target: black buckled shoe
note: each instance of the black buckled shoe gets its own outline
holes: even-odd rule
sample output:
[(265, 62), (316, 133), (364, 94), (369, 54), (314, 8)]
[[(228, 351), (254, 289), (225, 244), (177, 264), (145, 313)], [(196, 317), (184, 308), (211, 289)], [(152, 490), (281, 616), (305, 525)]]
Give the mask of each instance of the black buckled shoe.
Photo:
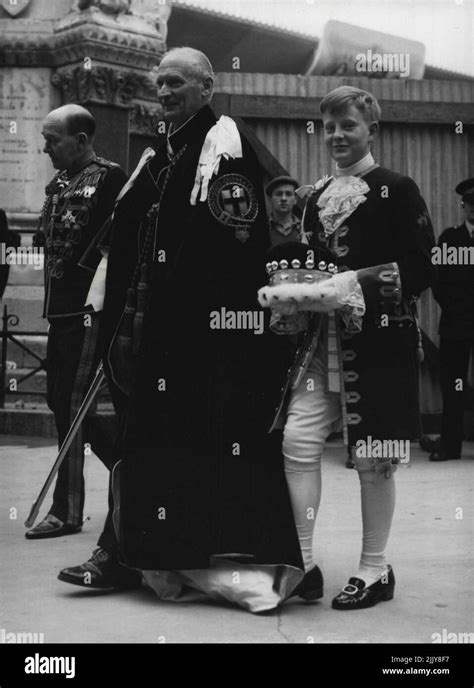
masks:
[(323, 576), (321, 571), (317, 565), (306, 574), (303, 579), (294, 590), (289, 597), (297, 596), (306, 601), (311, 602), (315, 601), (323, 597)]
[(432, 452), (429, 458), (430, 461), (437, 462), (443, 461), (460, 459), (460, 455), (455, 455), (449, 454), (442, 446), (437, 450)]
[(392, 567), (388, 565), (388, 576), (384, 575), (381, 579), (366, 588), (365, 583), (362, 579), (355, 577), (350, 578), (348, 583), (337, 596), (332, 600), (332, 609), (345, 610), (362, 609), (371, 607), (382, 601), (388, 601), (392, 599), (394, 595), (395, 579)]
[(99, 547), (93, 553), (90, 559), (84, 563), (78, 566), (63, 569), (58, 575), (58, 579), (64, 582), (88, 588), (93, 588), (106, 590), (123, 589), (132, 589), (141, 587), (141, 572), (122, 565), (117, 561), (116, 557)]
[(28, 539), (42, 539), (59, 537), (76, 533), (81, 532), (82, 528), (81, 526), (75, 526), (65, 523), (53, 515), (49, 513), (40, 523), (25, 533), (25, 537)]

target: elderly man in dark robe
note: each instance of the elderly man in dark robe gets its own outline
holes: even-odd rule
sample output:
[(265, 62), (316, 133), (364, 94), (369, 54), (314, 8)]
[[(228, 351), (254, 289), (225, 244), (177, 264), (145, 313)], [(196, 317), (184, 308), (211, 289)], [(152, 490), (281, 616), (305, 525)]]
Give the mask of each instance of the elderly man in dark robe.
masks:
[[(161, 60), (157, 73), (158, 96), (169, 126), (166, 140), (157, 150), (147, 149), (131, 178), (120, 194), (105, 244), (109, 245), (102, 335), (111, 342), (108, 358), (112, 380), (126, 401), (116, 467), (113, 474), (114, 518), (119, 547), (104, 546), (104, 533), (90, 561), (60, 572), (61, 581), (96, 587), (130, 587), (139, 580), (125, 573), (139, 569), (161, 599), (186, 600), (203, 597), (234, 602), (253, 612), (272, 610), (293, 594), (316, 598), (322, 595), (322, 581), (303, 579), (302, 562), (283, 471), (280, 433), (268, 433), (272, 410), (277, 401), (288, 354), (283, 340), (266, 331), (256, 291), (266, 282), (265, 261), (268, 239), (260, 167), (254, 151), (230, 117), (217, 119), (209, 106), (213, 87), (213, 70), (205, 55), (188, 47), (170, 50)], [(112, 519), (109, 512), (106, 529), (110, 536)]]

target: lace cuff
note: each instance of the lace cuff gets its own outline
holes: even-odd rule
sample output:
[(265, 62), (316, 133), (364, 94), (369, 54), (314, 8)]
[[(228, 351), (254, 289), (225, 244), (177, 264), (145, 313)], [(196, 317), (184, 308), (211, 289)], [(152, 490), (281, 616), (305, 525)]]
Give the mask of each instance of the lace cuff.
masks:
[(346, 331), (352, 334), (360, 332), (362, 328), (362, 319), (366, 311), (365, 302), (361, 286), (358, 281), (356, 271), (346, 271), (335, 275), (334, 274), (331, 280), (335, 288), (337, 301), (339, 305), (338, 312), (344, 322)]

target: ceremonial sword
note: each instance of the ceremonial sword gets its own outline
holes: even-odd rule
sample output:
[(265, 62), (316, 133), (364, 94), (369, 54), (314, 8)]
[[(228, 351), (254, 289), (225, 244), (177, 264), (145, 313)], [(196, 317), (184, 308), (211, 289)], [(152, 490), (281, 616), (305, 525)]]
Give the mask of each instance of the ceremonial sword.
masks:
[(40, 509), (50, 487), (61, 465), (65, 458), (70, 446), (100, 387), (105, 377), (102, 361), (96, 371), (94, 379), (86, 394), (82, 403), (59, 450), (57, 458), (41, 490), (37, 499), (32, 506), (28, 517), (24, 525), (28, 528), (32, 527), (38, 515)]

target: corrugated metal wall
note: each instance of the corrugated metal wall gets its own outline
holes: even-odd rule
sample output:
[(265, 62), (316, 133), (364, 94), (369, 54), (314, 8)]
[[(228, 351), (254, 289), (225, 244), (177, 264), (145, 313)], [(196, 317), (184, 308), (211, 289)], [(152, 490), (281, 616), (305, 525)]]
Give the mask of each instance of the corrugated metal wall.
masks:
[[(460, 199), (454, 192), (454, 187), (463, 179), (474, 174), (474, 160), (469, 160), (468, 128), (464, 126), (464, 133), (455, 133), (455, 123), (437, 124), (384, 123), (382, 114), (381, 132), (374, 148), (374, 156), (383, 165), (413, 178), (419, 186), (428, 206), (437, 237), (445, 227), (459, 223), (462, 219)], [(306, 77), (295, 75), (220, 73), (217, 78), (215, 92), (233, 94), (321, 97), (337, 86), (348, 84), (371, 91), (380, 100), (405, 100), (456, 103), (474, 103), (474, 81), (424, 81), (383, 79), (328, 77)], [(246, 120), (264, 144), (289, 172), (302, 183), (312, 183), (331, 170), (331, 162), (324, 146), (321, 123), (315, 122), (315, 133), (308, 133), (308, 126), (305, 120), (259, 119)], [(423, 367), (421, 385), (421, 404), (424, 413), (438, 413), (442, 409), (437, 376)], [(437, 330), (439, 318), (439, 309), (430, 292), (422, 294), (419, 308), (422, 327), (434, 342), (438, 344)], [(474, 376), (471, 370), (471, 383), (474, 383)]]
[(322, 97), (334, 88), (343, 84), (348, 84), (371, 91), (377, 98), (395, 100), (409, 100), (469, 103), (474, 102), (474, 81), (464, 80), (421, 80), (399, 79), (373, 79), (365, 77), (314, 76), (306, 77), (298, 75), (284, 74), (232, 73), (217, 73), (216, 84), (216, 93), (246, 93), (256, 95), (276, 95)]

